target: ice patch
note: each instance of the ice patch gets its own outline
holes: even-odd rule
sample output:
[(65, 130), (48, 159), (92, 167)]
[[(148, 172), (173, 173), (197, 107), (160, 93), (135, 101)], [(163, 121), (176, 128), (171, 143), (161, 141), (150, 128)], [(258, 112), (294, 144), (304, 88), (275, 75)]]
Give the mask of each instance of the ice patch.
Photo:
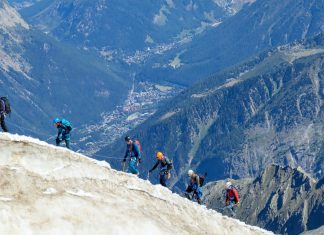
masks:
[(65, 168), (67, 166), (65, 165), (55, 168), (52, 170), (53, 172), (61, 170)]
[(10, 167), (10, 170), (18, 171), (22, 168), (19, 167)]
[(14, 199), (9, 197), (4, 197), (0, 196), (0, 201), (11, 201)]
[(52, 194), (56, 194), (57, 192), (58, 191), (54, 188), (47, 188), (45, 192), (44, 190), (43, 194), (49, 195)]
[(89, 192), (86, 192), (82, 190), (79, 190), (75, 192), (68, 190), (66, 190), (66, 193), (76, 196), (83, 197), (93, 198), (97, 198), (99, 197)]

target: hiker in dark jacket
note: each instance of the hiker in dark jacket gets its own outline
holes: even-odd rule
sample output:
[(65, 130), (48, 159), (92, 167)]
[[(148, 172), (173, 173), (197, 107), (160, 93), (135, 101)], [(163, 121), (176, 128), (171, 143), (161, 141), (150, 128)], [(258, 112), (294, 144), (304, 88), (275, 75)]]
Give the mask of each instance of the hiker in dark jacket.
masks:
[(3, 130), (3, 132), (8, 132), (8, 129), (5, 122), (6, 112), (5, 113), (6, 107), (5, 103), (1, 98), (0, 101), (0, 119), (1, 127)]
[(159, 174), (160, 184), (165, 187), (167, 187), (166, 183), (168, 179), (170, 179), (171, 176), (170, 171), (173, 168), (172, 163), (162, 152), (157, 152), (156, 155), (157, 161), (156, 163), (151, 170), (149, 170), (150, 173), (158, 167), (159, 164), (160, 166), (160, 170)]
[(129, 167), (128, 169), (132, 174), (139, 175), (139, 172), (137, 168), (139, 162), (140, 164), (141, 162), (141, 153), (140, 148), (136, 142), (132, 140), (129, 136), (126, 136), (125, 139), (126, 145), (127, 143), (127, 148), (124, 157), (123, 162), (126, 162), (127, 157), (129, 157)]

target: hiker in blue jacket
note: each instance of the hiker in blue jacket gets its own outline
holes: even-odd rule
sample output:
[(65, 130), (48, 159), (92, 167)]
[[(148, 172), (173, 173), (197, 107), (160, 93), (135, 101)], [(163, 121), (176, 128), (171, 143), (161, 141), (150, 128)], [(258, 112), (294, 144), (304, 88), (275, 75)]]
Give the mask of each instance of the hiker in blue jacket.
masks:
[(72, 129), (70, 122), (65, 119), (60, 120), (59, 118), (55, 118), (54, 121), (53, 120), (55, 126), (57, 127), (58, 131), (57, 137), (56, 140), (56, 145), (59, 146), (62, 141), (65, 141), (66, 146), (69, 150), (70, 148), (70, 138), (71, 136), (70, 131), (71, 133)]
[(137, 168), (139, 162), (140, 164), (141, 162), (141, 153), (140, 148), (136, 142), (132, 140), (129, 136), (126, 136), (125, 139), (127, 146), (126, 152), (124, 157), (123, 162), (126, 162), (127, 157), (129, 157), (129, 170), (132, 174), (139, 175), (139, 172)]

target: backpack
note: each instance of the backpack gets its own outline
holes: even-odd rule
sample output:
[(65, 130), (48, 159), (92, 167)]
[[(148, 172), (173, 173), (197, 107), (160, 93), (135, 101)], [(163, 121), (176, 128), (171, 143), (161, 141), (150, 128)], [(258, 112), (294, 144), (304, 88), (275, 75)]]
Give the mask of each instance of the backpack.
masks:
[(202, 174), (204, 175), (199, 175), (199, 185), (201, 188), (204, 184), (205, 178), (207, 175), (207, 173)]
[(133, 141), (135, 142), (134, 143), (138, 146), (140, 153), (142, 153), (142, 149), (140, 141), (137, 139)]
[(11, 112), (11, 108), (9, 100), (7, 97), (1, 97), (0, 99), (4, 102), (5, 106), (5, 110), (4, 110), (6, 114), (10, 114)]
[(62, 121), (61, 121), (63, 125), (67, 127), (68, 131), (71, 131), (72, 129), (71, 123), (67, 120), (66, 119), (62, 119)]

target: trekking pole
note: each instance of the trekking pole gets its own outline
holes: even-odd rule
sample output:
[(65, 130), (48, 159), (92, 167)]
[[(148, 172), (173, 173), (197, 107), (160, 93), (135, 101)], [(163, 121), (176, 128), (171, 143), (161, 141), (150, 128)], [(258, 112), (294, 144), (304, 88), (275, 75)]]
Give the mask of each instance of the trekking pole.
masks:
[(123, 161), (122, 164), (122, 171), (125, 172), (126, 162)]
[(150, 174), (150, 172), (148, 170), (147, 176), (147, 180), (149, 180)]

